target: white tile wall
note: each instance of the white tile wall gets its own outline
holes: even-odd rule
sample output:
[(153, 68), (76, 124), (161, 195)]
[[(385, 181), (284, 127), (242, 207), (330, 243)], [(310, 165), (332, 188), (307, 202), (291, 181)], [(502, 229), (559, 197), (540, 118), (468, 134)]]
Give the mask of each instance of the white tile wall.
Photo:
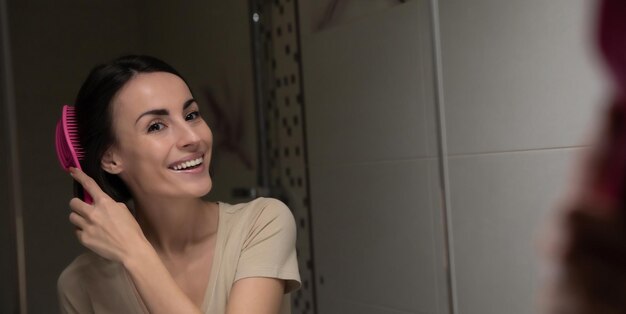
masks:
[(593, 13), (591, 5), (595, 2), (586, 0), (520, 1), (478, 0), (473, 1), (455, 0), (440, 0), (440, 19), (448, 144), (449, 153), (456, 154), (574, 146), (580, 145), (593, 121), (595, 109), (602, 100), (602, 80), (592, 52), (590, 37)]
[(435, 156), (434, 122), (430, 67), (430, 40), (427, 36), (428, 20), (416, 18), (418, 14), (427, 14), (424, 1), (413, 1), (368, 18), (303, 37), (303, 67), (307, 118), (309, 123), (308, 133), (315, 136), (308, 136), (309, 162), (314, 165)]
[[(453, 246), (459, 314), (534, 313), (534, 297), (538, 292), (537, 282), (538, 254), (533, 242), (536, 232), (566, 189), (572, 165), (595, 121), (596, 110), (603, 101), (603, 82), (588, 41), (592, 10), (587, 0), (528, 1), (463, 0), (439, 0), (445, 108), (449, 173)], [(303, 52), (315, 246), (317, 269), (325, 279), (318, 291), (319, 313), (390, 313), (394, 310), (412, 313), (447, 313), (441, 188), (436, 160), (432, 85), (421, 85), (432, 81), (430, 49), (429, 25), (427, 1), (411, 1), (394, 9), (318, 33), (303, 35)], [(395, 215), (380, 215), (382, 207), (394, 209)], [(406, 274), (398, 275), (410, 263)]]
[(416, 312), (408, 312), (390, 308), (381, 306), (375, 306), (352, 301), (343, 299), (331, 299), (333, 311), (326, 311), (322, 313), (341, 314), (351, 313), (366, 314), (413, 314)]
[(454, 247), (459, 314), (497, 314), (536, 313), (535, 298), (539, 291), (537, 286), (538, 258), (537, 237), (539, 228), (545, 227), (547, 217), (554, 209), (569, 184), (570, 173), (583, 149), (578, 148), (481, 155), (449, 159), (451, 200), (453, 220)]
[(547, 214), (553, 212), (568, 185), (573, 161), (582, 148), (562, 149), (586, 144), (604, 100), (604, 84), (591, 44), (593, 13), (592, 2), (581, 0), (557, 0), (553, 1), (439, 0), (448, 157), (452, 223), (458, 303), (458, 314), (536, 313), (535, 298), (541, 292), (537, 278), (539, 254), (533, 241)]
[[(315, 33), (305, 32), (302, 36), (302, 52), (308, 152), (310, 171), (312, 221), (317, 282), (317, 297), (319, 313), (447, 313), (447, 297), (443, 245), (442, 205), (437, 162), (431, 45), (428, 0), (415, 0)], [(306, 20), (306, 5), (301, 5), (301, 19)]]
[[(436, 166), (431, 160), (411, 160), (343, 166), (316, 166), (311, 168), (311, 192), (313, 204), (316, 268), (318, 275), (325, 279), (318, 286), (318, 297), (320, 313), (337, 313), (336, 303), (359, 303), (396, 309), (414, 313), (438, 313), (438, 301), (442, 296), (438, 287), (446, 284), (437, 280), (444, 270), (441, 261), (436, 255), (441, 244), (434, 235), (440, 225), (437, 221), (440, 209), (433, 206), (431, 191), (437, 180)], [(355, 310), (342, 313), (360, 313)]]

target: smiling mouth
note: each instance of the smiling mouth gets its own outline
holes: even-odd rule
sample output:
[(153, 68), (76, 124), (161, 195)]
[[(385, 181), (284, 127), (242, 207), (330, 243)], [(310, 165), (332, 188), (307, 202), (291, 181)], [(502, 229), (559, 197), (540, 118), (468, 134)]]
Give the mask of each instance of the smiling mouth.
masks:
[(195, 159), (184, 162), (182, 162), (176, 165), (169, 167), (169, 169), (176, 171), (181, 171), (194, 169), (199, 167), (203, 164), (204, 160), (204, 155)]

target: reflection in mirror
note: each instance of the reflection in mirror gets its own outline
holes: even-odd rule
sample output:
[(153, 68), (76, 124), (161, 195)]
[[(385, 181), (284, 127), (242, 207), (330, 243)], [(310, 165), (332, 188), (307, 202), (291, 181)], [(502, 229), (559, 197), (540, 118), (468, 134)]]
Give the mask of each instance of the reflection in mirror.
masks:
[[(166, 2), (124, 1), (82, 3), (75, 1), (65, 1), (53, 4), (42, 1), (7, 1), (7, 29), (11, 39), (9, 49), (13, 58), (16, 101), (13, 105), (17, 112), (21, 182), (28, 192), (22, 194), (25, 246), (26, 291), (28, 310), (36, 313), (58, 308), (56, 286), (60, 272), (84, 249), (77, 240), (68, 219), (72, 186), (70, 178), (59, 167), (54, 151), (52, 134), (63, 104), (73, 104), (79, 87), (92, 67), (121, 55), (132, 53), (155, 55), (171, 64), (184, 75), (208, 124), (212, 127), (214, 135), (211, 175), (215, 183), (208, 198), (234, 204), (249, 201), (252, 197), (250, 191), (263, 196), (281, 197), (259, 183), (259, 173), (253, 61), (250, 10), (248, 2), (194, 1), (181, 6)], [(310, 282), (308, 288), (302, 287), (300, 296), (312, 288)]]
[[(74, 105), (77, 92), (92, 66), (129, 54), (153, 55), (172, 65), (184, 77), (202, 115), (212, 132), (211, 187), (204, 204), (243, 204), (262, 196), (280, 199), (290, 209), (297, 235), (295, 242), (301, 287), (290, 294), (291, 313), (532, 313), (538, 289), (538, 264), (532, 239), (569, 181), (568, 171), (587, 146), (583, 139), (592, 125), (603, 86), (587, 41), (593, 11), (586, 0), (561, 0), (544, 3), (523, 1), (387, 0), (308, 0), (192, 1), (181, 4), (165, 1), (30, 1), (2, 0), (2, 125), (1, 148), (0, 164), (7, 164), (0, 179), (0, 202), (11, 205), (2, 214), (0, 232), (3, 256), (0, 270), (3, 279), (0, 311), (46, 313), (58, 309), (57, 280), (60, 274), (77, 256), (88, 250), (77, 239), (69, 217), (72, 180), (60, 168), (54, 151), (53, 132), (63, 104)], [(130, 269), (130, 300), (151, 299)], [(113, 153), (108, 160), (111, 172), (120, 164)], [(15, 112), (13, 130), (5, 113)], [(174, 113), (175, 100), (161, 106)], [(23, 263), (18, 262), (20, 248), (25, 251)], [(160, 100), (179, 94), (170, 90)], [(114, 121), (121, 124), (131, 113)], [(160, 92), (176, 85), (170, 81)]]

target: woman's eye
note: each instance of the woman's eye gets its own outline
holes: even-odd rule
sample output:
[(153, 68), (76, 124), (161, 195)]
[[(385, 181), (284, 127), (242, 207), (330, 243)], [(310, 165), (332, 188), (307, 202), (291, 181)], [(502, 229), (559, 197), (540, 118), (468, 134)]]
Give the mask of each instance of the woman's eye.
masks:
[(186, 115), (185, 120), (188, 121), (193, 120), (199, 117), (199, 115), (200, 115), (198, 111), (194, 111)]
[(155, 123), (150, 124), (147, 131), (149, 133), (162, 130), (165, 126), (163, 123), (159, 122), (155, 122)]

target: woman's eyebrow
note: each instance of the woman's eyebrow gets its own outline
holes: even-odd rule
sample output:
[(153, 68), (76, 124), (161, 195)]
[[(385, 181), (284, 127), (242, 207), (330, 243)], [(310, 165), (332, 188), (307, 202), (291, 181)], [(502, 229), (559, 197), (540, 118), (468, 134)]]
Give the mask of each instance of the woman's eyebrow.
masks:
[(183, 110), (187, 109), (189, 106), (195, 102), (196, 102), (196, 100), (192, 98), (188, 100), (183, 104)]
[[(135, 125), (143, 116), (148, 115), (165, 115), (165, 116), (169, 115), (169, 111), (166, 109), (154, 109), (145, 112), (140, 115), (136, 120)], [(196, 102), (193, 98), (184, 102), (183, 106), (183, 110), (187, 109), (191, 105)]]
[(147, 115), (169, 115), (169, 111), (166, 109), (152, 109), (154, 110), (150, 110), (143, 113), (137, 118), (135, 124), (144, 116)]

